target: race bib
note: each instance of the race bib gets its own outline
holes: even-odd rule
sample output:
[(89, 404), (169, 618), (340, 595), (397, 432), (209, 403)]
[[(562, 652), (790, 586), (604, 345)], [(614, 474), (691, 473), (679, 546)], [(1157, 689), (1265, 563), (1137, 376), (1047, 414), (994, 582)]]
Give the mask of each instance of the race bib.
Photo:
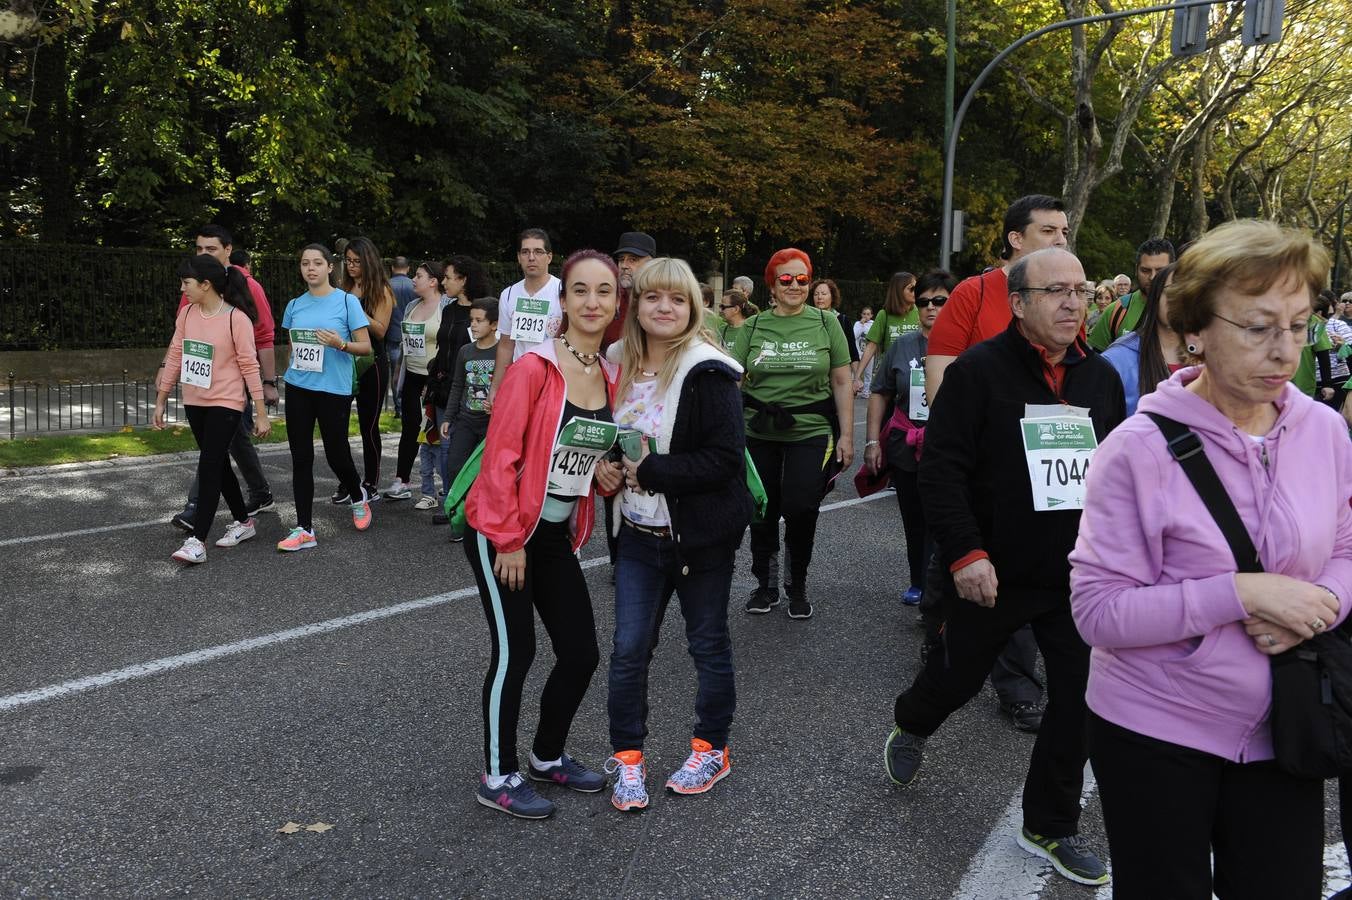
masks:
[(923, 367), (919, 367), (910, 369), (909, 400), (909, 418), (914, 422), (927, 422), (929, 411), (925, 390), (925, 373)]
[(427, 353), (426, 342), (426, 322), (413, 323), (406, 320), (402, 323), (403, 345), (403, 352), (406, 357), (418, 359), (426, 358)]
[(516, 302), (513, 314), (511, 338), (514, 341), (522, 341), (534, 343), (544, 340), (547, 335), (547, 322), (549, 315), (549, 301), (544, 299), (530, 298), (520, 298)]
[(1086, 476), (1090, 463), (1098, 445), (1092, 422), (1088, 418), (1062, 416), (1043, 418), (1022, 418), (1020, 423), (1032, 490), (1034, 511), (1083, 509)]
[(322, 372), (323, 368), (325, 347), (319, 340), (315, 330), (307, 329), (291, 329), (290, 333), (291, 349), (291, 357), (290, 368), (303, 372)]
[(588, 493), (597, 462), (606, 455), (615, 442), (618, 430), (616, 424), (578, 417), (573, 417), (562, 429), (556, 441), (548, 473), (547, 492), (558, 496), (579, 497)]
[(185, 339), (183, 342), (180, 379), (181, 383), (202, 388), (211, 388), (212, 379), (214, 348), (212, 344), (205, 342)]
[(625, 486), (621, 495), (621, 512), (629, 518), (642, 524), (647, 524), (658, 518), (660, 514), (660, 495), (650, 491), (644, 490), (634, 491)]

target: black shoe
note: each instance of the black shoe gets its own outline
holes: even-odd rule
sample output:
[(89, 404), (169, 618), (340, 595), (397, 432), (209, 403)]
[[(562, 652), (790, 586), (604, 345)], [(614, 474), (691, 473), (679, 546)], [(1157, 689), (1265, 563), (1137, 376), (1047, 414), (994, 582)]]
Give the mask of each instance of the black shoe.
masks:
[(1058, 873), (1076, 883), (1095, 886), (1106, 884), (1111, 880), (1105, 865), (1096, 855), (1085, 840), (1077, 835), (1060, 838), (1050, 838), (1032, 833), (1025, 825), (1016, 838), (1017, 843), (1025, 850), (1050, 861)]
[(885, 743), (884, 754), (885, 767), (888, 775), (894, 783), (907, 787), (915, 781), (923, 759), (923, 746), (925, 739), (904, 731), (895, 725)]
[(789, 598), (788, 616), (793, 619), (804, 620), (812, 617), (814, 610), (812, 603), (807, 599), (805, 589), (802, 585), (791, 586), (786, 590)]
[(246, 504), (247, 514), (250, 517), (256, 516), (259, 512), (273, 509), (276, 505), (273, 496), (270, 492), (255, 498), (251, 498)]
[(342, 505), (351, 503), (352, 499), (349, 493), (340, 487), (337, 491), (332, 494), (330, 499), (333, 505)]
[(362, 486), (366, 493), (366, 499), (368, 503), (373, 503), (381, 500), (381, 493), (375, 485), (369, 483), (363, 482)]
[(765, 614), (782, 602), (777, 590), (769, 587), (757, 587), (751, 594), (745, 605), (745, 612), (752, 614)]
[(1006, 703), (1002, 702), (1000, 706), (1002, 712), (1009, 716), (1017, 730), (1036, 734), (1040, 728), (1044, 711), (1034, 703), (1022, 702)]
[(195, 513), (195, 509), (185, 509), (185, 510), (173, 516), (171, 520), (171, 524), (180, 529), (186, 532), (193, 532), (195, 527), (193, 517)]

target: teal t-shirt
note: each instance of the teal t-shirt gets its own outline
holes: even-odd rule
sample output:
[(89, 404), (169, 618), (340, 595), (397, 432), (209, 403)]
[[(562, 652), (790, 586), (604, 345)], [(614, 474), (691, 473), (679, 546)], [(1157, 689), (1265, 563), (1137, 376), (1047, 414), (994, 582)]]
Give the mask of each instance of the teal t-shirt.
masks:
[(282, 322), (292, 348), (291, 358), (284, 376), (288, 386), (297, 386), (312, 390), (341, 395), (351, 395), (353, 391), (354, 356), (339, 349), (316, 344), (313, 332), (320, 329), (333, 330), (345, 340), (350, 340), (354, 331), (368, 326), (369, 322), (357, 297), (341, 290), (335, 289), (320, 297), (308, 292), (288, 302)]
[(888, 349), (893, 341), (902, 334), (919, 330), (918, 308), (913, 307), (904, 317), (891, 316), (884, 310), (877, 314), (865, 336), (865, 340), (874, 343), (878, 348), (876, 352), (880, 357)]
[[(844, 334), (832, 312), (805, 305), (797, 316), (781, 316), (769, 311), (750, 317), (736, 333), (729, 352), (747, 371), (742, 383), (747, 394), (761, 401), (789, 408), (833, 398), (830, 376), (831, 369), (849, 365), (850, 357)], [(793, 426), (785, 431), (760, 432), (749, 427), (757, 411), (747, 408), (748, 435), (766, 440), (795, 441), (831, 433), (830, 423), (825, 416), (812, 414), (798, 415)]]

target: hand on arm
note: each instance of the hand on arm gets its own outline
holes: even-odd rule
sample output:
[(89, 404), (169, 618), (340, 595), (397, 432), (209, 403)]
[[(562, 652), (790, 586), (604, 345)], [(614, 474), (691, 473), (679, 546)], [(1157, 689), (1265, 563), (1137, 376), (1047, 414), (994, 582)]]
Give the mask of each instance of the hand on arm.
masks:
[(864, 457), (864, 464), (869, 471), (875, 473), (880, 472), (883, 462), (882, 448), (878, 442), (882, 425), (882, 420), (889, 397), (881, 393), (875, 393), (870, 396), (867, 407), (866, 442)]
[(524, 548), (510, 553), (499, 553), (494, 560), (493, 570), (500, 583), (511, 590), (520, 590), (524, 585), (526, 566), (526, 554)]
[(1249, 617), (1246, 621), (1256, 620), (1277, 626), (1305, 641), (1324, 630), (1335, 621), (1340, 608), (1339, 600), (1329, 591), (1318, 585), (1275, 573), (1236, 573), (1235, 586), (1241, 602)]
[(842, 365), (832, 368), (831, 373), (832, 388), (841, 430), (836, 450), (836, 458), (846, 470), (852, 465), (854, 457), (853, 436), (853, 393), (849, 365)]
[(985, 607), (993, 607), (996, 601), (998, 582), (995, 570), (989, 559), (982, 558), (973, 562), (953, 573), (954, 584), (959, 597)]

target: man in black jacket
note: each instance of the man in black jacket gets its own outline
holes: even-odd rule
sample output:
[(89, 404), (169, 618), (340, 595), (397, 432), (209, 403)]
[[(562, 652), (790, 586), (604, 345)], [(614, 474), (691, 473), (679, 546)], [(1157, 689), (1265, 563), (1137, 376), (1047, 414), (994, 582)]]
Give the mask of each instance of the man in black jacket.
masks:
[(1009, 269), (1008, 286), (1013, 318), (1006, 332), (972, 348), (951, 364), (928, 423), (918, 482), (925, 514), (953, 583), (946, 599), (943, 643), (895, 705), (895, 726), (885, 749), (891, 779), (904, 786), (914, 781), (921, 763), (923, 743), (949, 715), (977, 694), (1004, 642), (1021, 626), (1030, 624), (1046, 663), (1049, 700), (1025, 780), (1020, 846), (1050, 860), (1061, 874), (1083, 884), (1103, 884), (1109, 879), (1103, 863), (1076, 837), (1084, 766), (1087, 758), (1085, 693), (1090, 653), (1076, 630), (1070, 614), (1068, 554), (1076, 541), (1085, 475), (1093, 449), (1124, 417), (1124, 391), (1115, 371), (1084, 344), (1082, 329), (1091, 292), (1076, 256), (1055, 247), (1030, 254)]

